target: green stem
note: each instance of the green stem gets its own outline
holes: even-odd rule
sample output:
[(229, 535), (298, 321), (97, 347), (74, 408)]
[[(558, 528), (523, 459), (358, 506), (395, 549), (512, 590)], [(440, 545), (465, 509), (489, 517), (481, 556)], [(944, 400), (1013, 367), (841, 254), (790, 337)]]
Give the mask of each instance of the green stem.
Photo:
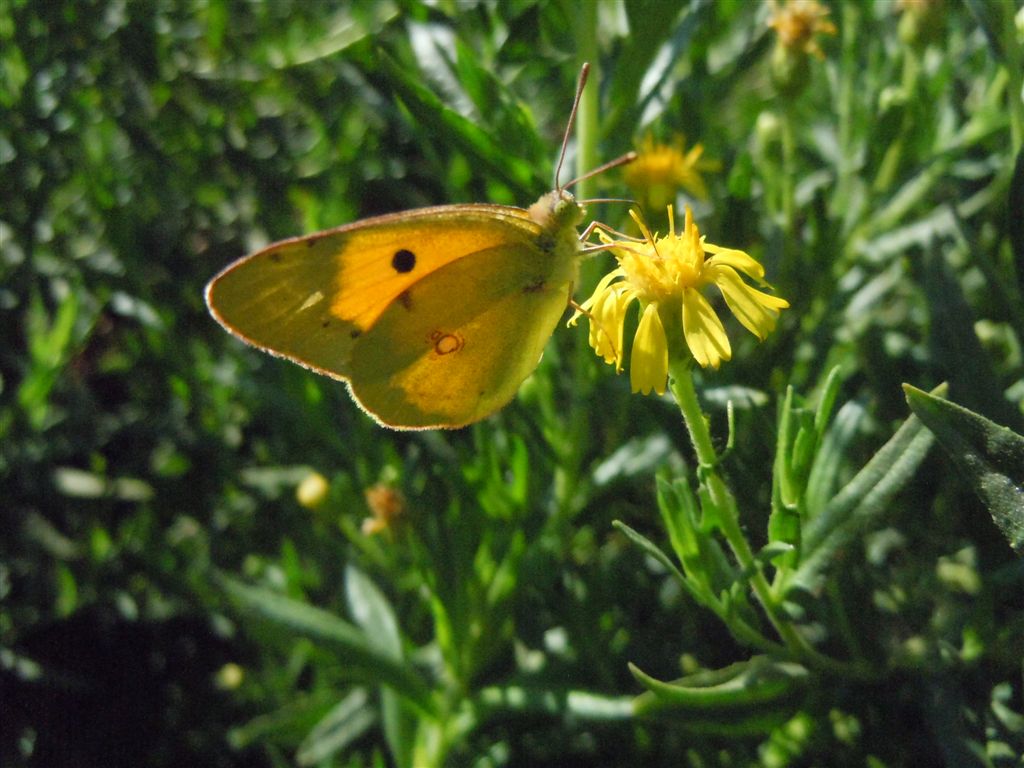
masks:
[(793, 631), (791, 626), (779, 615), (768, 584), (742, 531), (738, 518), (738, 508), (734, 497), (717, 472), (717, 457), (707, 423), (701, 410), (689, 368), (684, 364), (676, 363), (670, 370), (670, 387), (682, 413), (712, 500), (719, 512), (722, 531), (742, 570), (751, 574), (751, 584), (769, 619), (779, 634), (791, 648), (795, 647), (788, 636)]
[[(598, 3), (588, 0), (564, 3), (565, 11), (576, 19), (573, 29), (577, 48), (578, 72), (585, 62), (590, 66), (588, 85), (583, 91), (576, 116), (577, 159), (575, 177), (597, 166), (600, 119), (599, 104), (599, 87), (600, 75), (597, 46)], [(575, 510), (575, 500), (580, 481), (585, 439), (588, 424), (585, 408), (574, 408), (565, 418), (553, 411), (545, 423), (557, 428), (558, 432), (550, 432), (547, 436), (559, 459), (554, 475), (554, 493), (556, 514), (549, 519), (548, 532), (554, 527), (561, 545), (568, 545), (568, 525)], [(592, 356), (584, 334), (574, 334), (573, 352), (576, 371), (586, 370)], [(593, 274), (598, 266), (591, 261), (582, 264), (577, 286), (592, 286), (597, 279)], [(583, 180), (572, 191), (579, 200), (590, 196), (591, 180)], [(585, 397), (575, 402), (585, 402)]]
[(1021, 150), (1024, 139), (1024, 72), (1024, 48), (1019, 42), (1015, 19), (1014, 7), (1013, 3), (1006, 3), (1003, 9), (1003, 46), (1006, 53), (1006, 69), (1009, 80), (1008, 97), (1008, 108), (1010, 119), (1011, 147), (1014, 155)]
[(688, 362), (671, 361), (670, 366), (670, 388), (684, 417), (711, 500), (718, 512), (722, 532), (742, 571), (750, 574), (750, 584), (768, 619), (792, 654), (819, 668), (855, 677), (870, 677), (873, 673), (859, 665), (847, 664), (824, 655), (815, 650), (780, 611), (779, 604), (741, 528), (736, 499), (717, 471), (718, 456), (715, 451), (706, 420), (700, 406)]
[[(600, 123), (599, 104), (599, 90), (600, 74), (598, 58), (597, 41), (598, 37), (597, 26), (598, 3), (590, 0), (584, 0), (576, 6), (577, 22), (574, 26), (579, 66), (586, 62), (590, 65), (589, 85), (584, 89), (579, 106), (576, 121), (576, 133), (578, 146), (576, 176), (580, 176), (598, 166), (598, 144)], [(591, 193), (593, 181), (589, 179), (579, 183), (573, 191), (578, 200), (593, 197)]]
[(902, 106), (903, 113), (900, 119), (900, 126), (897, 134), (886, 151), (873, 184), (873, 192), (881, 194), (887, 192), (894, 182), (901, 165), (907, 138), (913, 133), (916, 121), (918, 76), (920, 67), (917, 55), (913, 50), (907, 49), (904, 54), (901, 87), (905, 100)]
[(854, 159), (857, 153), (853, 142), (854, 130), (854, 103), (858, 79), (860, 72), (856, 64), (858, 46), (862, 41), (857, 32), (860, 28), (860, 16), (861, 10), (858, 3), (847, 2), (842, 8), (843, 18), (840, 27), (842, 31), (842, 42), (839, 86), (837, 91), (836, 112), (840, 153), (837, 164), (838, 176), (835, 196), (832, 203), (834, 211), (840, 214), (847, 209), (852, 196), (853, 185), (856, 178), (856, 169)]
[(783, 103), (781, 111), (781, 136), (782, 158), (781, 188), (783, 223), (783, 227), (786, 237), (786, 246), (791, 248), (795, 222), (796, 144), (792, 103)]
[(431, 768), (444, 766), (449, 746), (449, 740), (446, 736), (444, 727), (441, 723), (431, 720), (420, 720), (412, 752), (412, 766)]

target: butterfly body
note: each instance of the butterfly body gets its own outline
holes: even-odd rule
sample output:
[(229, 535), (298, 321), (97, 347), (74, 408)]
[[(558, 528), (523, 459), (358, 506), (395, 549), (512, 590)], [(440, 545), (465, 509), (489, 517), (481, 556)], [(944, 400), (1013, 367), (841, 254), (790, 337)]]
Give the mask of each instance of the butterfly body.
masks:
[(529, 208), (480, 204), (438, 206), (371, 218), (320, 233), (275, 243), (230, 265), (207, 284), (206, 300), (212, 314), (226, 329), (248, 343), (316, 371), (346, 381), (355, 400), (382, 424), (401, 429), (465, 426), (505, 406), (538, 363), (542, 350), (566, 307), (577, 276), (580, 247), (576, 230), (584, 209), (565, 191), (555, 190)]

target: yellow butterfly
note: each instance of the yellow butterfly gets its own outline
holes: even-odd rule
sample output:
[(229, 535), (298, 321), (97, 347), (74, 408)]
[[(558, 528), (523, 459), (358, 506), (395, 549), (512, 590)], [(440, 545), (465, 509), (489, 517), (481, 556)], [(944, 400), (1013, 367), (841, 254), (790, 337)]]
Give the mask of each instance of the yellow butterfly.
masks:
[[(456, 428), (478, 421), (506, 405), (539, 362), (545, 344), (569, 304), (582, 248), (576, 231), (585, 210), (565, 188), (556, 188), (527, 209), (501, 205), (463, 204), (424, 208), (366, 219), (331, 230), (278, 242), (232, 263), (209, 282), (204, 293), (211, 314), (227, 330), (249, 344), (323, 374), (346, 381), (354, 400), (381, 424), (396, 429)], [(573, 114), (587, 74), (583, 68)]]

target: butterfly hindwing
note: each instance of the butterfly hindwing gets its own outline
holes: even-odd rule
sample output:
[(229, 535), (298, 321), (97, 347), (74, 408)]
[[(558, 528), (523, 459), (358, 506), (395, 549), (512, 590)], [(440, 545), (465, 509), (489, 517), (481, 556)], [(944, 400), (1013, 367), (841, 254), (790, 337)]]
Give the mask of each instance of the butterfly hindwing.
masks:
[(361, 405), (387, 425), (411, 428), (460, 426), (483, 418), (511, 400), (525, 378), (534, 370), (546, 343), (567, 305), (576, 267), (575, 253), (546, 252), (533, 243), (516, 246), (504, 245), (480, 251), (442, 268), (405, 291), (358, 341), (353, 349), (351, 390)]

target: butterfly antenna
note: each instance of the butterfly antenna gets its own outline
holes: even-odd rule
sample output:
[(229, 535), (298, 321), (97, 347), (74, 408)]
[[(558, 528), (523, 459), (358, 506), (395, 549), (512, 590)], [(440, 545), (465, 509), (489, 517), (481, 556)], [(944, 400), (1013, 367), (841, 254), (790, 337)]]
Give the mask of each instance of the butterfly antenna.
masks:
[(584, 88), (589, 74), (590, 65), (585, 61), (581, 68), (573, 104), (567, 124), (561, 148), (559, 159), (555, 170), (554, 183), (554, 187), (557, 191), (563, 189), (559, 184), (559, 179), (561, 168), (563, 164), (567, 149), (569, 138), (575, 119)]
[(636, 151), (631, 151), (586, 173), (570, 181), (563, 186), (567, 189), (584, 180), (612, 169), (632, 162), (638, 157)]
[(621, 198), (589, 198), (577, 200), (580, 204), (585, 206), (600, 203), (620, 203), (630, 205), (637, 205), (637, 201), (633, 199)]

